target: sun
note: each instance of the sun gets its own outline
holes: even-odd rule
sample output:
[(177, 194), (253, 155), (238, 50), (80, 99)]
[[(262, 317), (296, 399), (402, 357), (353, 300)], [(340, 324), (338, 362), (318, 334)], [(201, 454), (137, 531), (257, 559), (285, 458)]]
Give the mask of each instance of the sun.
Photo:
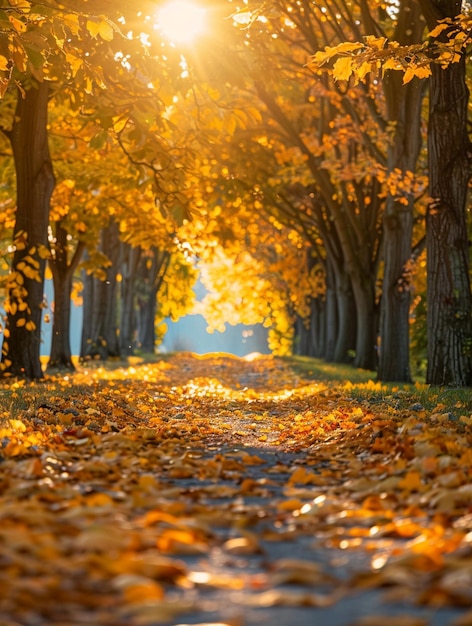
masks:
[(206, 26), (206, 10), (197, 4), (187, 0), (172, 0), (158, 11), (157, 16), (156, 27), (166, 39), (175, 44), (191, 44), (196, 38), (204, 33)]

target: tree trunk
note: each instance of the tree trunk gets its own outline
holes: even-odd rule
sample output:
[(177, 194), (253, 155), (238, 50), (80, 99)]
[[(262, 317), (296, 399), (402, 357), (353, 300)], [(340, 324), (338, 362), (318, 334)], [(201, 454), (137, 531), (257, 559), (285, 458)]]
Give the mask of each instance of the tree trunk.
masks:
[[(307, 320), (297, 315), (295, 322), (294, 347), (294, 354), (302, 356), (313, 356), (312, 352), (313, 352), (311, 329), (307, 324)], [(311, 324), (311, 318), (310, 320), (310, 326)]]
[(58, 221), (56, 225), (56, 240), (53, 254), (49, 261), (53, 278), (54, 290), (54, 301), (51, 354), (48, 364), (48, 370), (52, 368), (74, 370), (71, 351), (70, 342), (71, 296), (74, 273), (80, 261), (84, 247), (83, 243), (79, 242), (69, 265), (67, 251), (68, 247), (67, 232)]
[(133, 354), (136, 344), (135, 329), (136, 331), (136, 293), (137, 271), (142, 254), (142, 249), (134, 247), (126, 243), (122, 243), (122, 271), (121, 294), (120, 335), (120, 347), (122, 355), (129, 355)]
[(156, 302), (157, 292), (153, 290), (148, 301), (145, 304), (142, 300), (139, 304), (139, 315), (138, 338), (138, 343), (141, 350), (145, 353), (154, 353), (155, 347), (155, 326)]
[(47, 123), (48, 103), (48, 82), (42, 82), (19, 94), (10, 138), (15, 162), (17, 185), (17, 210), (13, 238), (15, 249), (8, 286), (6, 307), (7, 311), (6, 333), (2, 351), (2, 367), (5, 373), (36, 379), (43, 377), (40, 359), (41, 322), (44, 294), (44, 279), (45, 261), (48, 242), (48, 226), (51, 195), (55, 184), (48, 143)]
[[(81, 340), (80, 358), (87, 358), (89, 344), (93, 335), (93, 329), (94, 319), (93, 315), (94, 309), (94, 280), (93, 276), (83, 269), (82, 273), (83, 291), (82, 290), (83, 298), (83, 318)], [(88, 257), (87, 253), (85, 256)]]
[(344, 272), (338, 272), (336, 280), (336, 291), (338, 326), (338, 330), (333, 361), (336, 363), (348, 363), (353, 361), (352, 354), (355, 348), (356, 341), (357, 321), (357, 313), (349, 276)]
[(143, 352), (153, 353), (155, 349), (155, 320), (157, 304), (157, 295), (161, 286), (168, 268), (171, 256), (168, 251), (152, 248), (149, 255), (144, 255), (141, 260), (140, 272), (140, 292), (138, 296), (138, 344)]
[[(81, 358), (85, 359), (92, 358), (97, 358), (105, 360), (110, 357), (120, 357), (117, 321), (117, 278), (119, 257), (120, 250), (117, 224), (113, 223), (102, 231), (101, 249), (110, 261), (110, 265), (106, 270), (104, 280), (100, 280), (92, 276), (86, 276), (84, 280), (84, 320), (82, 338)], [(85, 305), (85, 297), (88, 301)]]
[(311, 334), (312, 356), (316, 358), (324, 358), (326, 351), (326, 299), (318, 297), (312, 299), (311, 304), (311, 309), (310, 328)]
[[(409, 351), (410, 278), (411, 270), (413, 214), (414, 197), (405, 198), (406, 204), (402, 204), (391, 195), (387, 195), (383, 224), (383, 246), (384, 274), (382, 286), (380, 329), (380, 347), (378, 377), (380, 381), (392, 381), (411, 382)], [(402, 175), (416, 170), (416, 165), (421, 146), (421, 121), (423, 94), (422, 81), (414, 79), (406, 85), (402, 85), (403, 73), (389, 69), (385, 74), (384, 89), (386, 100), (388, 121), (395, 124), (395, 132), (392, 143), (388, 150), (387, 167), (389, 173), (399, 171)], [(397, 28), (394, 38), (403, 45), (421, 42), (425, 24), (421, 18), (419, 6), (410, 0), (401, 0)]]
[(324, 359), (328, 362), (334, 362), (336, 345), (338, 334), (338, 313), (336, 291), (336, 283), (335, 270), (328, 256), (326, 264), (326, 324), (325, 331), (326, 335)]
[(453, 63), (444, 69), (437, 65), (433, 65), (430, 87), (430, 108), (428, 137), (430, 182), (430, 196), (434, 199), (428, 208), (426, 240), (427, 252), (427, 314), (428, 356), (427, 383), (438, 385), (472, 386), (472, 303), (469, 273), (469, 258), (466, 207), (470, 169), (470, 145), (467, 132), (467, 118), (469, 94), (465, 80), (465, 56), (459, 63)]
[[(463, 53), (459, 62), (452, 63), (444, 69), (433, 63), (431, 68), (428, 146), (430, 196), (433, 200), (428, 208), (426, 224), (427, 272), (427, 344), (428, 362), (426, 379), (428, 383), (438, 385), (472, 386), (472, 301), (469, 272), (469, 258), (466, 207), (470, 174), (470, 160), (471, 147), (467, 130), (467, 120), (469, 93), (466, 83), (466, 58)], [(461, 3), (456, 0), (420, 0), (420, 4), (429, 29), (433, 29), (441, 19), (458, 15), (461, 11)], [(447, 38), (447, 31), (443, 31), (438, 38), (440, 42)]]
[(354, 366), (362, 369), (371, 370), (376, 370), (378, 363), (377, 354), (378, 308), (375, 302), (374, 283), (370, 280), (363, 280), (361, 276), (352, 281), (352, 285), (356, 306), (356, 320), (357, 322)]

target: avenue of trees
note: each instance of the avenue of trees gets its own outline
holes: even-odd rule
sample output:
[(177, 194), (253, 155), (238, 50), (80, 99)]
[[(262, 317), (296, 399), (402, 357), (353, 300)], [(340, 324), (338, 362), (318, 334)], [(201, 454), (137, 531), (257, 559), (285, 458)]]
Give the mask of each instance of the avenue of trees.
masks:
[(1, 365), (4, 375), (42, 378), (40, 351), (45, 275), (50, 275), (54, 285), (53, 339), (48, 367), (73, 368), (69, 334), (71, 302), (80, 297), (84, 312), (81, 358), (103, 358), (155, 350), (161, 319), (183, 315), (192, 305), (196, 258), (206, 267), (201, 278), (210, 291), (199, 307), (213, 329), (222, 329), (225, 323), (264, 323), (270, 330), (270, 348), (279, 353), (291, 351), (377, 371), (380, 381), (411, 382), (412, 346), (415, 360), (427, 360), (426, 382), (441, 385), (472, 386), (472, 301), (470, 279), (471, 238), (468, 44), (472, 27), (466, 8), (451, 0), (349, 1), (269, 0), (266, 4), (247, 2), (240, 8), (225, 0), (207, 3), (208, 30), (190, 45), (169, 42), (155, 25), (158, 2), (141, 2), (139, 7), (116, 1), (73, 2), (4, 0), (0, 9), (0, 116), (2, 172), (0, 194), (5, 322)]

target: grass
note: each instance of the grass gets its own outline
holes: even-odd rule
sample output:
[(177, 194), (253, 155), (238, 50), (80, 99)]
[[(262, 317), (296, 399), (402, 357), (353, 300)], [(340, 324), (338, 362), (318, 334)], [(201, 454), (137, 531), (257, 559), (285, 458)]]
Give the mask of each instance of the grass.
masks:
[[(379, 406), (383, 405), (397, 410), (420, 411), (448, 413), (452, 419), (457, 419), (464, 415), (472, 417), (472, 388), (463, 389), (435, 387), (419, 383), (413, 385), (376, 382), (376, 372), (357, 369), (349, 365), (327, 363), (320, 359), (298, 356), (280, 357), (293, 371), (308, 380), (319, 380), (339, 389), (340, 393), (357, 401)], [(86, 384), (75, 384), (73, 376), (59, 375), (47, 377), (44, 382), (29, 383), (21, 380), (3, 381), (0, 385), (0, 420), (16, 417), (25, 413), (32, 414), (39, 407), (58, 398), (65, 400), (84, 394), (90, 393), (90, 386)], [(120, 368), (135, 367), (169, 359), (172, 354), (156, 355), (143, 354), (119, 360), (99, 361), (89, 361), (86, 365), (87, 369), (95, 369), (102, 368), (108, 371)], [(92, 385), (100, 384), (94, 381)], [(81, 365), (77, 363), (79, 370)]]
[(420, 411), (422, 407), (427, 412), (434, 412), (450, 413), (452, 418), (458, 418), (462, 415), (472, 415), (472, 388), (459, 388), (437, 387), (422, 383), (410, 384), (386, 383), (376, 382), (376, 372), (357, 369), (349, 365), (326, 363), (319, 359), (298, 356), (282, 357), (291, 368), (302, 376), (310, 379), (328, 382), (333, 385), (339, 385), (355, 400), (368, 402), (374, 404), (384, 404), (400, 410), (414, 409)]

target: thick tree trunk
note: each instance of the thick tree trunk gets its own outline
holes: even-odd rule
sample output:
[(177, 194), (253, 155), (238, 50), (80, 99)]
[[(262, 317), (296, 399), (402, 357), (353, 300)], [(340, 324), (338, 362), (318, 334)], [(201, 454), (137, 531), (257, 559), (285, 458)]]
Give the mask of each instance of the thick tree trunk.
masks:
[(467, 119), (469, 95), (465, 80), (465, 56), (460, 62), (454, 63), (443, 69), (439, 66), (433, 66), (430, 87), (430, 109), (428, 143), (429, 149), (430, 195), (434, 200), (428, 208), (426, 241), (427, 251), (427, 310), (428, 356), (427, 383), (438, 385), (472, 386), (472, 303), (469, 270), (469, 257), (466, 206), (470, 173), (470, 154), (471, 148), (467, 133)]
[[(380, 347), (378, 377), (381, 381), (410, 382), (409, 337), (410, 330), (409, 325), (411, 282), (410, 284), (412, 245), (413, 211), (414, 198), (410, 197), (404, 198), (406, 205), (399, 202), (394, 195), (387, 195), (383, 224), (383, 244), (384, 274), (382, 286), (380, 329)], [(389, 172), (399, 171), (403, 176), (408, 172), (414, 172), (421, 146), (421, 121), (423, 94), (422, 81), (415, 79), (406, 85), (402, 84), (403, 76), (401, 72), (389, 70), (384, 78), (384, 91), (386, 99), (388, 121), (395, 124), (395, 132), (392, 143), (388, 150), (387, 168)], [(421, 41), (425, 25), (421, 17), (418, 4), (409, 0), (401, 0), (399, 12), (398, 25), (394, 38), (402, 44), (417, 43)]]
[(13, 237), (15, 248), (7, 295), (7, 320), (5, 338), (2, 351), (2, 367), (5, 373), (36, 379), (42, 378), (43, 374), (40, 360), (41, 322), (44, 294), (44, 279), (45, 261), (48, 242), (48, 226), (51, 195), (55, 184), (48, 143), (47, 123), (48, 101), (48, 82), (43, 82), (19, 93), (13, 126), (10, 136), (15, 163), (17, 182), (17, 205), (16, 220)]
[(47, 368), (65, 369), (74, 370), (70, 342), (71, 296), (74, 272), (80, 261), (84, 247), (83, 242), (78, 244), (70, 264), (68, 262), (68, 251), (67, 231), (57, 222), (56, 227), (56, 239), (53, 256), (49, 260), (54, 286), (54, 300), (53, 321), (51, 353)]
[[(445, 68), (431, 64), (428, 148), (431, 204), (428, 208), (426, 227), (427, 269), (427, 350), (428, 354), (427, 383), (438, 385), (472, 386), (472, 301), (469, 271), (469, 259), (466, 206), (470, 176), (471, 146), (468, 136), (467, 120), (469, 97), (466, 81), (466, 58), (463, 54), (459, 62), (452, 63)], [(454, 0), (420, 0), (421, 9), (431, 31), (441, 19), (458, 15), (461, 11), (461, 2)], [(443, 31), (437, 40), (447, 40), (447, 31)]]

